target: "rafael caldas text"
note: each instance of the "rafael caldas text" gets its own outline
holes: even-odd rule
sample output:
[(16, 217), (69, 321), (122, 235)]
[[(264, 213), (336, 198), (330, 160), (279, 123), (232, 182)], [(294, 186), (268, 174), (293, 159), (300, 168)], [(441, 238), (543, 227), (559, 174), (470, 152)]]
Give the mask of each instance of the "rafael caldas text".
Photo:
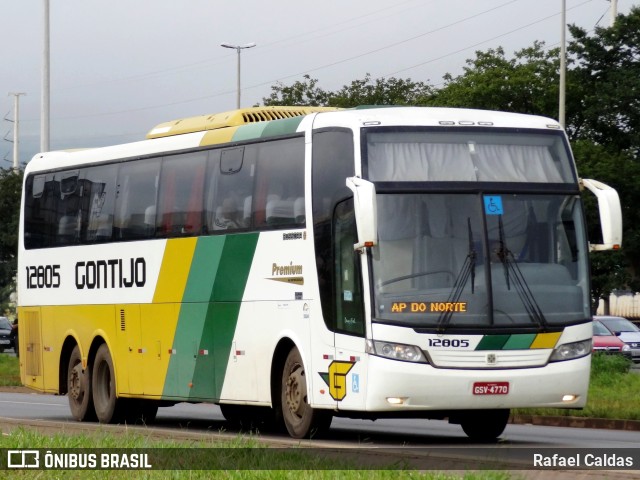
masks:
[(630, 468), (634, 466), (634, 458), (629, 456), (623, 456), (615, 454), (595, 454), (593, 453), (565, 455), (561, 454), (546, 455), (537, 453), (533, 455), (533, 466), (538, 467), (628, 467)]

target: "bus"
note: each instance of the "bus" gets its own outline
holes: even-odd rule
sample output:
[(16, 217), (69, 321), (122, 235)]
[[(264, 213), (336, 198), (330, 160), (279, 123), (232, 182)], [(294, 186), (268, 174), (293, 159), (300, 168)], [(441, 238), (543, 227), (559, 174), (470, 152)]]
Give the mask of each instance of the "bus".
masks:
[[(579, 179), (565, 132), (555, 120), (536, 116), (466, 109), (407, 107), (341, 109), (301, 107), (255, 107), (159, 124), (140, 142), (107, 147), (36, 154), (25, 169), (20, 223), (18, 281), (22, 383), (37, 391), (68, 396), (72, 416), (79, 421), (120, 422), (153, 421), (159, 408), (186, 401), (218, 404), (227, 421), (284, 430), (297, 439), (326, 432), (333, 417), (449, 419), (473, 439), (490, 440), (501, 436), (513, 407), (582, 408), (586, 402), (593, 342), (588, 251), (619, 249), (622, 235), (618, 193), (598, 181)], [(588, 243), (580, 191), (586, 188), (597, 194), (603, 243)]]

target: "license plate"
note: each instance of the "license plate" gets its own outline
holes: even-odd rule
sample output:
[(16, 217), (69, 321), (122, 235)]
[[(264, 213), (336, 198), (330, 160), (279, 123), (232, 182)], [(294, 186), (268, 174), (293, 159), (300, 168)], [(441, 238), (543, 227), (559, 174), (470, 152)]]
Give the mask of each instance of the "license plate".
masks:
[(0, 344), (10, 344), (10, 340), (2, 339), (0, 339)]
[(509, 382), (475, 382), (473, 385), (473, 395), (504, 395), (509, 393)]

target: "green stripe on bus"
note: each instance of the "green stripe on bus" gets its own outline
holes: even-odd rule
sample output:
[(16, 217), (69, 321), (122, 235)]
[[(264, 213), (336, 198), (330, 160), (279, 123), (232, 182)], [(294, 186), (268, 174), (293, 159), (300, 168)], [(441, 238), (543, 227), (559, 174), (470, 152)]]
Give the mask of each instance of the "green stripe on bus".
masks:
[(267, 137), (274, 136), (291, 134), (296, 132), (298, 127), (302, 121), (304, 117), (300, 116), (301, 117), (297, 117), (269, 122), (263, 132), (262, 137)]
[(180, 398), (219, 400), (240, 308), (259, 235), (258, 233), (223, 236), (200, 237), (195, 250), (175, 335), (174, 346), (177, 353), (170, 361), (163, 391), (163, 398)]
[(238, 128), (234, 134), (232, 140), (233, 142), (239, 141), (250, 140), (260, 138), (263, 136), (263, 132), (269, 122), (259, 122), (259, 123), (243, 125)]
[(517, 335), (512, 335), (503, 347), (503, 350), (511, 350), (528, 349), (531, 345), (536, 337), (536, 334), (515, 334)]
[(510, 335), (485, 335), (479, 343), (475, 350), (501, 350), (510, 338)]

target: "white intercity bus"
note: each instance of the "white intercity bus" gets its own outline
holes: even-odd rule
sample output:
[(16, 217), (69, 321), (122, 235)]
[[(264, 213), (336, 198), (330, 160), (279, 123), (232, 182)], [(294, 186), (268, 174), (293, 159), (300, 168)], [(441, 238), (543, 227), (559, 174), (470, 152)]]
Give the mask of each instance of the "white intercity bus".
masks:
[[(496, 439), (505, 429), (511, 407), (582, 408), (586, 403), (591, 359), (592, 321), (588, 251), (619, 248), (621, 241), (620, 203), (615, 191), (594, 180), (579, 180), (566, 135), (556, 120), (534, 116), (478, 110), (410, 107), (338, 109), (264, 106), (158, 124), (143, 141), (110, 147), (38, 154), (25, 169), (19, 241), (19, 303), (22, 383), (38, 391), (67, 395), (74, 418), (104, 422), (153, 420), (159, 407), (182, 402), (218, 403), (227, 420), (285, 427), (294, 438), (307, 437), (328, 428), (333, 416), (360, 418), (447, 418), (476, 440)], [(599, 201), (603, 244), (588, 243), (580, 192), (585, 187), (596, 193)]]

